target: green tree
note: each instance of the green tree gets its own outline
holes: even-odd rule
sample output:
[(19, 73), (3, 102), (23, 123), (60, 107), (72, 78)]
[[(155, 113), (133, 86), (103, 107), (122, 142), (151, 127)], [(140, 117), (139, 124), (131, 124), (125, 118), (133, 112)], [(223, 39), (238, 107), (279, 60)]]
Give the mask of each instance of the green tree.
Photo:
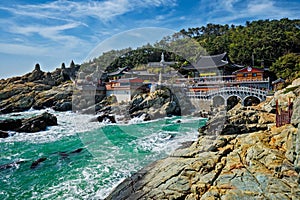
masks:
[(295, 79), (300, 77), (300, 54), (290, 53), (279, 58), (270, 68), (276, 75), (278, 77), (280, 77), (286, 79), (288, 83)]

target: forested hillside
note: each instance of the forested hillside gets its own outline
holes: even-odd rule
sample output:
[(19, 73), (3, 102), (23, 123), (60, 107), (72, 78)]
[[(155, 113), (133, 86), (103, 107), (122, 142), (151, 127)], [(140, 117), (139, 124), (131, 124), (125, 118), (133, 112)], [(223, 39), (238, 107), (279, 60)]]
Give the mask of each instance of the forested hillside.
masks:
[(245, 26), (209, 24), (205, 27), (190, 28), (186, 30), (184, 29), (180, 31), (182, 33), (196, 39), (211, 55), (224, 52), (228, 52), (230, 57), (233, 62), (241, 64), (248, 65), (252, 63), (251, 56), (253, 54), (255, 58), (255, 65), (260, 65), (261, 61), (264, 61), (266, 65), (270, 66), (274, 62), (280, 57), (288, 53), (300, 53), (300, 20), (280, 19), (282, 20), (262, 20), (250, 22), (246, 22)]
[[(252, 65), (252, 54), (254, 58), (254, 65), (259, 67), (263, 63), (266, 67), (271, 67), (278, 77), (282, 77), (288, 79), (294, 78), (299, 76), (298, 69), (294, 67), (300, 65), (299, 52), (300, 54), (300, 20), (292, 20), (284, 18), (280, 20), (261, 20), (250, 22), (247, 21), (244, 26), (240, 25), (233, 25), (207, 24), (206, 26), (184, 29), (172, 36), (166, 37), (160, 41), (152, 45), (148, 44), (134, 50), (130, 48), (121, 50), (114, 50), (107, 52), (91, 61), (82, 65), (87, 70), (92, 70), (97, 65), (104, 69), (111, 71), (118, 67), (130, 66), (131, 68), (151, 62), (155, 62), (160, 60), (161, 51), (164, 51), (166, 60), (180, 61), (172, 67), (179, 68), (183, 65), (189, 64), (182, 57), (177, 54), (165, 51), (166, 47), (175, 41), (191, 38), (199, 44), (204, 49), (197, 49), (202, 55), (207, 54), (212, 55), (227, 52), (232, 62), (241, 65)], [(195, 45), (192, 43), (184, 46), (183, 50), (186, 52), (190, 44), (191, 49), (190, 53), (194, 51)], [(281, 70), (286, 68), (287, 66), (288, 70)], [(196, 59), (196, 55), (192, 58)]]

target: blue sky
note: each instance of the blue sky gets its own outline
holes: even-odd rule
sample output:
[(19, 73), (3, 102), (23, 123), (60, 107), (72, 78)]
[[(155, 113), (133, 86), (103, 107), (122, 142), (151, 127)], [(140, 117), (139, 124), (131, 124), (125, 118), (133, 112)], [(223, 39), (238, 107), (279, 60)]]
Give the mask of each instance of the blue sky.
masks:
[[(260, 19), (279, 19), (285, 17), (292, 19), (299, 18), (300, 14), (300, 0), (285, 1), (275, 0), (108, 0), (59, 0), (55, 1), (37, 0), (11, 0), (0, 2), (0, 78), (9, 77), (26, 73), (32, 70), (36, 62), (40, 64), (43, 71), (51, 71), (60, 66), (63, 61), (68, 65), (72, 59), (77, 63), (82, 63), (91, 53), (95, 54), (114, 48), (121, 48), (128, 44), (134, 47), (145, 42), (153, 42), (168, 33), (186, 28), (201, 26), (208, 23), (231, 24), (245, 24), (245, 22)], [(147, 36), (147, 31), (152, 33), (152, 29), (142, 29), (146, 27), (157, 27), (154, 35)], [(124, 37), (124, 33), (130, 35), (135, 37)], [(116, 43), (117, 36), (121, 36)], [(130, 31), (135, 28), (139, 31)], [(103, 48), (98, 48), (100, 43)], [(140, 36), (144, 38), (139, 40)]]

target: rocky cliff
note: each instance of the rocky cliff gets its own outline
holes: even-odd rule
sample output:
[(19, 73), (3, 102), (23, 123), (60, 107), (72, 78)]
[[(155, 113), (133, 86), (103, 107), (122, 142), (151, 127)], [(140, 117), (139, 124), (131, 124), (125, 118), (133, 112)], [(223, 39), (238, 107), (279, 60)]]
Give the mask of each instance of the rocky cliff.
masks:
[(40, 68), (39, 64), (36, 64), (35, 69), (31, 72), (23, 76), (19, 77), (15, 77), (4, 80), (0, 80), (0, 114), (24, 111), (29, 109), (32, 107), (36, 109), (41, 109), (47, 107), (52, 107), (60, 111), (70, 110), (72, 109), (71, 105), (73, 89), (73, 82), (70, 80), (75, 78), (75, 73), (79, 70), (79, 66), (75, 66), (68, 68), (63, 67), (59, 68), (52, 72), (43, 72)]
[[(239, 105), (226, 113), (217, 115), (208, 122), (207, 126), (199, 130), (199, 139), (190, 146), (179, 149), (168, 158), (155, 162), (139, 171), (119, 185), (106, 199), (196, 199), (264, 199), (300, 199), (300, 150), (300, 109), (299, 86), (277, 92), (273, 98), (254, 107), (243, 107)], [(279, 99), (281, 107), (286, 105), (286, 99), (294, 96), (294, 110), (292, 118), (292, 124), (288, 124), (281, 127), (275, 127), (275, 100)]]
[[(117, 122), (123, 123), (128, 121), (133, 118), (137, 117), (145, 121), (152, 120), (169, 116), (181, 116), (191, 114), (191, 113), (200, 115), (196, 113), (196, 109), (189, 99), (185, 95), (185, 91), (181, 88), (177, 88), (177, 90), (171, 89), (165, 86), (161, 86), (153, 92), (147, 93), (138, 93), (134, 95), (131, 101), (118, 103), (115, 96), (110, 96), (105, 98), (94, 106), (82, 111), (87, 113), (94, 109), (98, 114), (98, 119), (103, 119), (114, 118), (114, 116), (119, 116)], [(109, 120), (112, 121), (117, 121), (115, 120)]]

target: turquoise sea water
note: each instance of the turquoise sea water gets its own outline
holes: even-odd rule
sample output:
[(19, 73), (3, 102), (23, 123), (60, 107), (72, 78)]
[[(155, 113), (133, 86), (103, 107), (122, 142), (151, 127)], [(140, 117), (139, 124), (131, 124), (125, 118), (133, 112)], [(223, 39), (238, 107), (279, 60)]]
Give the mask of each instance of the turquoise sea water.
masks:
[[(18, 164), (8, 169), (0, 169), (0, 199), (101, 199), (108, 195), (113, 188), (125, 178), (150, 163), (167, 156), (184, 142), (196, 140), (197, 136), (197, 129), (205, 124), (205, 119), (186, 117), (178, 117), (166, 118), (149, 122), (141, 122), (137, 119), (126, 125), (119, 124), (115, 125), (93, 122), (89, 122), (92, 116), (69, 113), (56, 113), (50, 110), (53, 113), (58, 117), (59, 126), (51, 127), (45, 131), (37, 133), (18, 133), (6, 139), (0, 139), (0, 165), (23, 159), (24, 163)], [(32, 162), (42, 157), (48, 158), (35, 168), (30, 168)], [(20, 115), (27, 116), (39, 113), (40, 111), (29, 111)], [(22, 116), (16, 116), (2, 115), (0, 118), (12, 117), (16, 118)], [(77, 153), (72, 151), (80, 148), (84, 149)]]

